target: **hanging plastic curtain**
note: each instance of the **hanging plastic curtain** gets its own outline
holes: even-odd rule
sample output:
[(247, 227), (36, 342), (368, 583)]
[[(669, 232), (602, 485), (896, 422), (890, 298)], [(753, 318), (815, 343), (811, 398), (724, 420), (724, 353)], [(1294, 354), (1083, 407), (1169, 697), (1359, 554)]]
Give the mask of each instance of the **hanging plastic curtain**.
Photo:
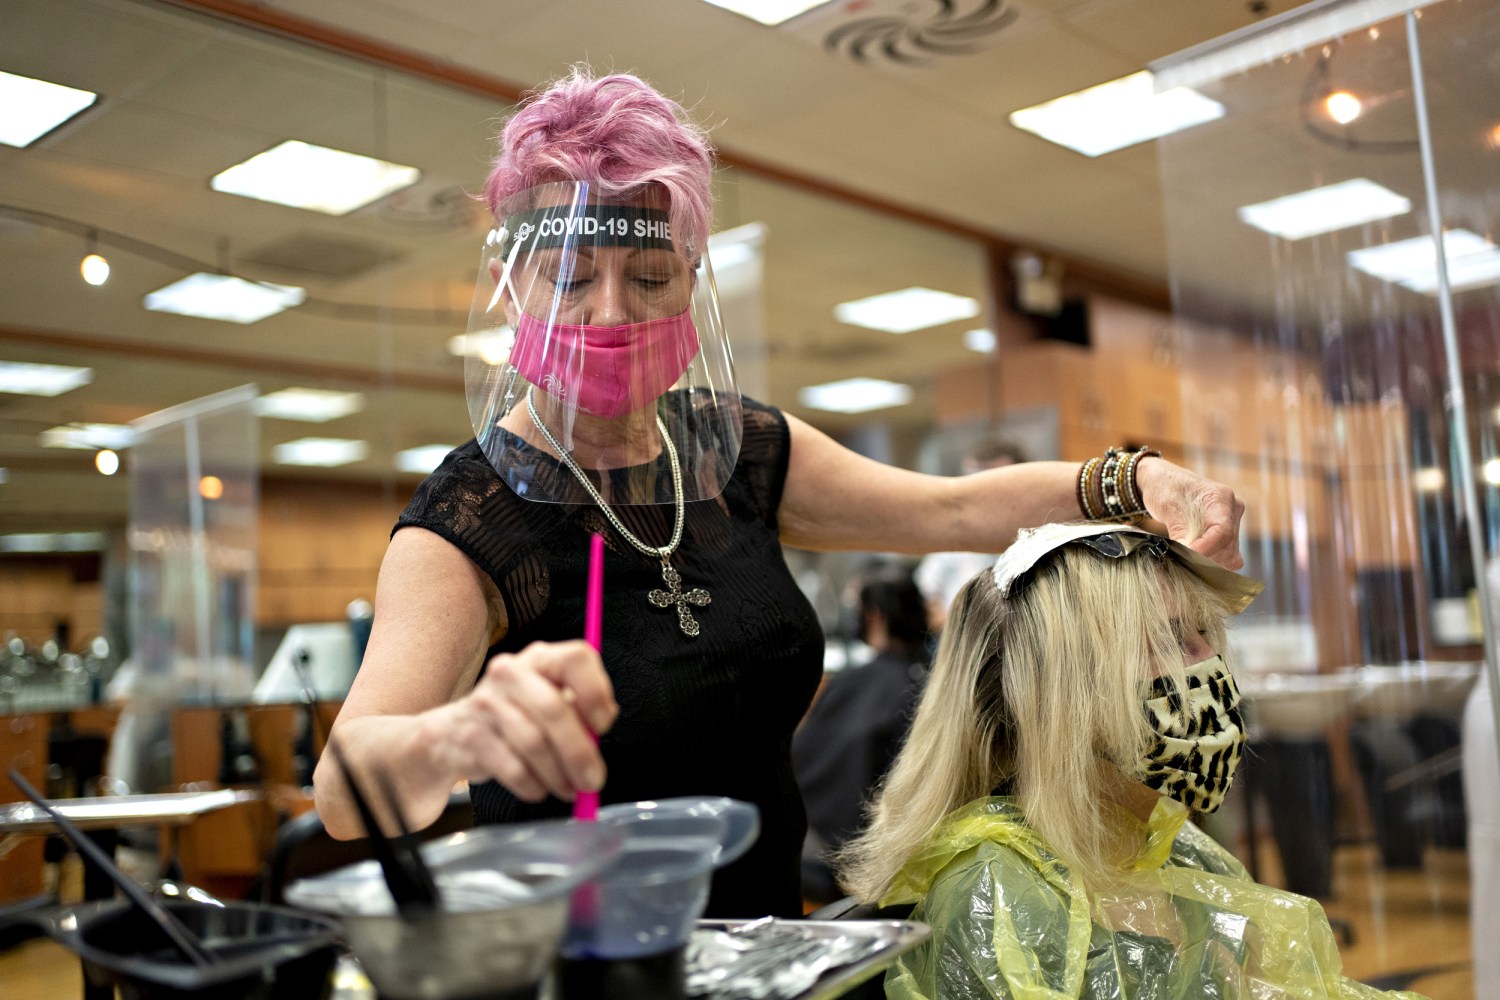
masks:
[(1500, 452), (1500, 102), (1500, 6), (1459, 0), (1340, 0), (1309, 5), (1153, 65), (1158, 93), (1184, 86), (1222, 105), (1221, 117), (1159, 140), (1190, 463), (1234, 485), (1251, 507), (1244, 526), (1248, 571), (1268, 581), (1268, 591), (1234, 636), (1256, 740), (1243, 823), (1234, 835), (1260, 876), (1322, 900), (1346, 939), (1346, 972), (1443, 996), (1500, 996), (1500, 766), (1495, 763), (1495, 613), (1486, 610), (1500, 588)]

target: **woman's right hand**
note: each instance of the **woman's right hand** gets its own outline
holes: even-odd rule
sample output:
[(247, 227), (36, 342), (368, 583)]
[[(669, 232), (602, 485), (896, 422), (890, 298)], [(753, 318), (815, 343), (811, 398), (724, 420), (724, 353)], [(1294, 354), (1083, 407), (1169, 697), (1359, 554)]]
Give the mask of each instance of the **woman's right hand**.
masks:
[(605, 779), (605, 766), (595, 738), (610, 728), (618, 712), (611, 685), (598, 653), (581, 639), (557, 643), (532, 643), (517, 653), (497, 654), (486, 663), (477, 685), (462, 698), (424, 713), (420, 738), (427, 743), (439, 768), (474, 782), (494, 779), (524, 801), (538, 801), (548, 795), (571, 801), (579, 791), (599, 791)]
[[(612, 687), (599, 656), (586, 642), (534, 643), (516, 653), (485, 657), (508, 631), (504, 605), (492, 581), (454, 545), (424, 529), (407, 527), (394, 534), (382, 565), (369, 646), (332, 731), (357, 774), (383, 772), (395, 783), (408, 824), (419, 830), (439, 817), (456, 782), (496, 779), (521, 799), (535, 801), (550, 793), (570, 800), (578, 790), (597, 790), (605, 778), (603, 760), (591, 735), (609, 730), (618, 712)], [(330, 834), (343, 840), (366, 834), (334, 760), (325, 754), (315, 776), (317, 807)], [(413, 649), (422, 652), (421, 668), (413, 662)]]

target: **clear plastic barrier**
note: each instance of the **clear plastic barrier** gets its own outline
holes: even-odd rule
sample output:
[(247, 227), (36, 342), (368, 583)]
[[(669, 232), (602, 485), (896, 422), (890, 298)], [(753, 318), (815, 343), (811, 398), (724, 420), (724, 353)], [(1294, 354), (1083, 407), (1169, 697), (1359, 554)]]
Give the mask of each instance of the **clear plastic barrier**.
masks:
[(129, 525), (131, 626), (135, 639), (133, 659), (123, 687), (130, 704), (111, 760), (111, 774), (138, 790), (154, 791), (171, 781), (168, 712), (171, 704), (245, 701), (256, 679), (252, 660), (259, 478), (258, 427), (253, 405), (258, 390), (245, 386), (167, 409), (135, 421), (128, 461), (131, 500)]
[[(1232, 836), (1266, 879), (1323, 899), (1330, 915), (1352, 931), (1344, 956), (1350, 975), (1365, 979), (1429, 968), (1411, 987), (1438, 996), (1500, 996), (1496, 958), (1500, 791), (1492, 704), (1478, 679), (1494, 673), (1492, 589), (1500, 525), (1500, 213), (1500, 7), (1468, 0), (1347, 0), (1316, 3), (1155, 65), (1158, 87), (1189, 86), (1225, 106), (1224, 117), (1159, 141), (1183, 381), (1183, 419), (1190, 463), (1235, 486), (1250, 506), (1244, 527), (1249, 572), (1268, 580), (1268, 591), (1235, 634), (1257, 743), (1246, 785), (1262, 792)], [(1492, 944), (1469, 953), (1469, 924)]]

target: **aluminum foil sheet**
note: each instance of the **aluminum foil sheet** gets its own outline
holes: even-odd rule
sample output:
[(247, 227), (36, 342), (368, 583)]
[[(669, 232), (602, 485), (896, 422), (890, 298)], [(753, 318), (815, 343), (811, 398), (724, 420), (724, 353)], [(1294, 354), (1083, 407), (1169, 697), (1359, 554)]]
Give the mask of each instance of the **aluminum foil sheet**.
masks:
[[(926, 934), (914, 935), (914, 925), (895, 922), (819, 922), (778, 920), (770, 917), (716, 929), (701, 925), (691, 936), (686, 953), (686, 986), (688, 995), (706, 1000), (791, 1000), (839, 993), (865, 974), (872, 974)], [(832, 992), (824, 994), (815, 987), (828, 986)], [(846, 970), (849, 975), (837, 975), (838, 970)]]

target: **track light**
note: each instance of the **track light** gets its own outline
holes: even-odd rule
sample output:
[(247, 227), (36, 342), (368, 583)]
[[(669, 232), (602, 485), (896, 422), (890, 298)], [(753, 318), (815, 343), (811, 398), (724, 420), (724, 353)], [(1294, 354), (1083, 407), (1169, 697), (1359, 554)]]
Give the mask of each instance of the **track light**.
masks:
[(101, 286), (107, 281), (110, 273), (110, 266), (106, 258), (98, 252), (98, 241), (97, 232), (90, 235), (87, 253), (80, 262), (80, 272), (85, 282), (93, 286)]

